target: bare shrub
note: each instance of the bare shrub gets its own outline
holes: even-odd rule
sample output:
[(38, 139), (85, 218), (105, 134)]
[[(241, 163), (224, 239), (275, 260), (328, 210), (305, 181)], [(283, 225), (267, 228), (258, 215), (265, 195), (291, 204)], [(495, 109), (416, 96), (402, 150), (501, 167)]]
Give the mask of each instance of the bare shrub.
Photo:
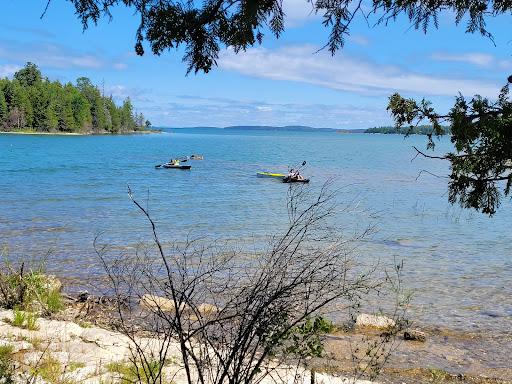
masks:
[[(329, 331), (330, 325), (324, 316), (351, 317), (359, 308), (361, 300), (371, 292), (381, 292), (384, 281), (373, 277), (374, 269), (360, 265), (353, 255), (354, 243), (368, 234), (369, 228), (357, 236), (345, 237), (339, 229), (331, 225), (334, 215), (348, 209), (337, 206), (327, 182), (314, 198), (306, 187), (293, 186), (289, 189), (288, 204), (289, 223), (283, 234), (273, 236), (267, 251), (257, 256), (224, 249), (216, 244), (206, 246), (205, 241), (187, 241), (183, 243), (162, 244), (158, 236), (155, 223), (146, 209), (134, 198), (129, 188), (129, 196), (151, 225), (154, 247), (140, 247), (135, 256), (123, 255), (112, 259), (107, 247), (95, 242), (95, 247), (109, 277), (116, 300), (120, 331), (133, 341), (132, 362), (139, 367), (135, 372), (141, 372), (140, 382), (162, 383), (165, 363), (174, 352), (178, 353), (188, 383), (229, 384), (258, 383), (265, 379), (284, 380), (283, 375), (305, 373), (303, 368), (307, 359), (323, 355), (322, 334)], [(390, 350), (374, 346), (372, 350), (375, 355), (362, 373), (372, 370)], [(385, 345), (396, 335), (402, 323), (397, 317), (396, 324), (380, 342)], [(140, 335), (157, 335), (159, 342), (154, 346)], [(154, 361), (160, 362), (156, 371)]]

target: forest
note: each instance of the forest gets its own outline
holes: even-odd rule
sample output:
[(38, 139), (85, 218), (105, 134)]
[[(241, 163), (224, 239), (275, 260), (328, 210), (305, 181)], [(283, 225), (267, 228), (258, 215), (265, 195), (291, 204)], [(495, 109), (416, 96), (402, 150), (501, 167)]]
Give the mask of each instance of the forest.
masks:
[(25, 67), (15, 73), (12, 80), (5, 78), (0, 80), (0, 131), (10, 131), (80, 133), (125, 133), (147, 129), (152, 124), (144, 118), (143, 113), (135, 113), (130, 98), (126, 98), (121, 106), (116, 105), (112, 96), (105, 96), (87, 77), (81, 77), (76, 80), (76, 84), (69, 83), (63, 84), (58, 81), (52, 81), (43, 76), (36, 64), (28, 62)]
[[(364, 131), (364, 133), (369, 133), (392, 134), (405, 134), (403, 133), (409, 134), (428, 135), (433, 133), (433, 129), (432, 125), (417, 125), (419, 126), (407, 127), (404, 129), (400, 129), (395, 126), (385, 126), (369, 128)], [(444, 134), (450, 134), (451, 131), (449, 126), (442, 126), (441, 128), (444, 132)]]

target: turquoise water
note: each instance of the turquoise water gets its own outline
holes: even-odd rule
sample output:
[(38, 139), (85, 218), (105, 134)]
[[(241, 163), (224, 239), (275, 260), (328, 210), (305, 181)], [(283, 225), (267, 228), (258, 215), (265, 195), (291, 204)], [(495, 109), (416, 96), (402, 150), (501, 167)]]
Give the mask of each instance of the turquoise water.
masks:
[[(265, 243), (269, 235), (282, 228), (286, 221), (286, 185), (272, 180), (254, 177), (259, 170), (286, 171), (287, 166), (308, 160), (304, 174), (311, 177), (310, 188), (314, 189), (331, 177), (336, 187), (343, 187), (338, 194), (339, 202), (351, 205), (353, 209), (337, 218), (339, 225), (350, 233), (362, 230), (367, 225), (375, 225), (378, 231), (360, 247), (359, 252), (364, 259), (389, 264), (395, 259), (404, 260), (406, 285), (415, 290), (413, 313), (416, 320), (429, 325), (474, 330), (509, 330), (512, 324), (512, 206), (508, 200), (493, 219), (447, 204), (446, 180), (424, 174), (417, 179), (420, 170), (426, 169), (435, 174), (446, 175), (448, 171), (445, 162), (418, 158), (411, 162), (414, 155), (413, 145), (425, 147), (425, 137), (404, 138), (398, 135), (378, 135), (318, 133), (210, 131), (198, 129), (150, 135), (120, 136), (51, 136), (0, 135), (0, 243), (8, 247), (11, 257), (37, 257), (51, 250), (48, 266), (52, 271), (76, 280), (98, 276), (102, 271), (93, 249), (93, 238), (102, 232), (102, 240), (124, 247), (135, 247), (139, 241), (148, 239), (147, 224), (127, 198), (126, 190), (129, 183), (138, 198), (147, 203), (164, 240), (181, 239), (188, 234), (216, 239), (230, 239), (255, 247)], [(202, 153), (206, 160), (192, 162), (192, 171), (157, 170), (153, 167), (173, 155)], [(439, 151), (449, 149), (449, 141), (443, 140), (438, 145)]]

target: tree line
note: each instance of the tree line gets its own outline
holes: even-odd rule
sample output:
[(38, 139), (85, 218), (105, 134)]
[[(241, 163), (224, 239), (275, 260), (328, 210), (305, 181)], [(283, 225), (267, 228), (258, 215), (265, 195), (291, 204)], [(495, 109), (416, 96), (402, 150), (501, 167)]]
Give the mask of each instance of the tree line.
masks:
[(0, 130), (7, 131), (20, 131), (86, 133), (120, 133), (141, 130), (150, 126), (150, 122), (145, 119), (142, 113), (135, 113), (130, 98), (126, 98), (121, 106), (117, 106), (112, 97), (102, 95), (98, 87), (92, 84), (89, 78), (83, 77), (78, 78), (75, 85), (71, 83), (62, 84), (58, 81), (52, 81), (43, 77), (37, 65), (29, 62), (26, 66), (15, 73), (12, 80), (5, 78), (0, 80)]
[[(363, 133), (370, 133), (391, 134), (402, 134), (405, 132), (394, 126), (381, 126), (379, 127), (375, 127), (366, 129)], [(412, 126), (407, 128), (407, 132), (404, 133), (408, 134), (427, 135), (431, 135), (434, 130), (432, 125), (418, 125)], [(441, 129), (444, 134), (450, 134), (451, 130), (449, 126), (442, 126)]]

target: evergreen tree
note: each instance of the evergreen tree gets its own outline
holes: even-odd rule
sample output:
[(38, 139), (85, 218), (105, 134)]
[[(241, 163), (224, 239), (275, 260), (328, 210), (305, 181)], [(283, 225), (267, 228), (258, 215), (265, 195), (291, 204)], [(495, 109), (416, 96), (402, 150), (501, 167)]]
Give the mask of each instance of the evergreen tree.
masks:
[(33, 128), (38, 131), (46, 131), (48, 127), (47, 126), (45, 116), (46, 118), (46, 112), (50, 101), (50, 97), (48, 88), (46, 84), (40, 81), (37, 85), (30, 87), (28, 92), (30, 101), (33, 111)]
[(121, 129), (121, 118), (120, 113), (113, 100), (111, 95), (111, 97), (106, 100), (107, 105), (109, 113), (111, 120), (112, 127), (111, 128), (111, 132), (116, 133), (118, 133)]
[(21, 85), (16, 79), (13, 83), (13, 94), (10, 109), (13, 113), (14, 124), (17, 129), (32, 129), (33, 114), (33, 110), (30, 101), (27, 88), (21, 86)]
[(59, 125), (59, 121), (57, 111), (57, 107), (55, 101), (51, 101), (53, 102), (50, 102), (45, 112), (45, 126), (47, 131), (55, 131), (57, 130)]
[(121, 117), (121, 126), (123, 130), (130, 131), (135, 129), (135, 124), (133, 114), (133, 107), (131, 101), (129, 97), (124, 100), (124, 101), (120, 111)]
[(6, 121), (8, 111), (7, 110), (7, 105), (4, 94), (1, 88), (0, 89), (0, 128), (1, 130), (4, 126)]
[(77, 88), (73, 88), (71, 96), (71, 102), (74, 118), (76, 122), (77, 126), (79, 130), (90, 130), (92, 123), (91, 106), (87, 99)]
[[(0, 79), (0, 128), (11, 130), (33, 129), (37, 131), (53, 131), (74, 132), (83, 131), (110, 132), (114, 133), (133, 130), (141, 124), (136, 122), (131, 102), (128, 98), (119, 108), (111, 97), (103, 97), (98, 89), (88, 78), (84, 77), (77, 79), (76, 86), (70, 83), (63, 85), (58, 81), (52, 82), (42, 77), (41, 73), (35, 64), (27, 63), (26, 67), (15, 73), (13, 80), (5, 79)], [(138, 121), (142, 118), (137, 116)]]
[(42, 81), (42, 76), (40, 71), (36, 65), (30, 62), (27, 62), (26, 66), (14, 74), (14, 78), (20, 82), (23, 87), (27, 87), (32, 86)]

